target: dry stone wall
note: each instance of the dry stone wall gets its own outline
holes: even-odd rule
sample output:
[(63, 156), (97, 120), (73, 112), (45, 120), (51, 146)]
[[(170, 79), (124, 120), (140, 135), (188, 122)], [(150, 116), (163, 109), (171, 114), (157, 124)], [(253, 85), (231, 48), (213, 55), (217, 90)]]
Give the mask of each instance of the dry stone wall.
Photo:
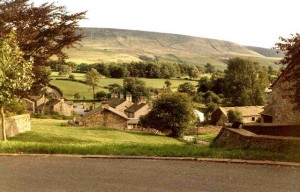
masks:
[[(6, 131), (7, 137), (11, 137), (16, 135), (20, 133), (25, 133), (23, 132), (29, 131), (31, 130), (30, 115), (28, 114), (23, 114), (25, 115), (20, 115), (9, 117), (8, 116), (5, 120), (6, 124)], [(0, 139), (3, 139), (2, 130), (0, 134)]]

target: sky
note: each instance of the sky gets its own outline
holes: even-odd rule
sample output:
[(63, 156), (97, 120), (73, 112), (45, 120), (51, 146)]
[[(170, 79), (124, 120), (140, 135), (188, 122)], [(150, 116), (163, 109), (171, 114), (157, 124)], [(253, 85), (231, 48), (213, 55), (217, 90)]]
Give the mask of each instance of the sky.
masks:
[(86, 19), (80, 22), (81, 27), (111, 28), (139, 30), (179, 34), (231, 41), (241, 45), (245, 45), (269, 48), (274, 47), (275, 43), (279, 42), (279, 36), (287, 38), (291, 34), (300, 33), (300, 25), (299, 23), (300, 13), (299, 9), (300, 5), (300, 0), (30, 0), (37, 5), (46, 2), (53, 2), (57, 5), (64, 5), (70, 13), (74, 13), (83, 11), (87, 11)]

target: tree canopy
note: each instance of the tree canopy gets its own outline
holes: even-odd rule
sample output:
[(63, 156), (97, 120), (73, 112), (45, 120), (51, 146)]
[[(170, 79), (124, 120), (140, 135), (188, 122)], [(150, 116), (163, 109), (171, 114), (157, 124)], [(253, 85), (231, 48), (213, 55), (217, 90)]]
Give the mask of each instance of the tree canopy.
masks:
[(177, 93), (170, 94), (165, 94), (161, 96), (153, 102), (153, 106), (150, 112), (141, 119), (143, 126), (148, 126), (160, 130), (172, 130), (171, 136), (178, 137), (182, 135), (186, 129), (192, 127), (195, 119), (192, 103), (191, 99), (185, 94)]
[(300, 34), (296, 33), (294, 36), (293, 34), (291, 38), (284, 38), (280, 37), (281, 42), (280, 42), (276, 44), (277, 48), (286, 53), (285, 54), (284, 58), (280, 61), (280, 64), (286, 65), (286, 67), (284, 71), (285, 75), (283, 76), (282, 77), (284, 81), (293, 82), (295, 82), (295, 93), (293, 98), (297, 106), (296, 108), (300, 109)]
[(15, 31), (17, 40), (20, 48), (24, 53), (24, 59), (34, 58), (33, 69), (35, 75), (34, 84), (38, 87), (42, 87), (50, 81), (46, 78), (45, 79), (44, 71), (39, 67), (47, 65), (46, 61), (53, 56), (57, 56), (61, 61), (68, 57), (63, 50), (74, 46), (81, 40), (83, 36), (78, 29), (78, 22), (85, 17), (85, 12), (81, 12), (73, 14), (69, 14), (64, 6), (57, 6), (54, 4), (45, 3), (39, 6), (35, 5), (28, 0), (0, 0), (0, 40), (4, 38), (11, 30)]
[(96, 89), (98, 82), (99, 84), (101, 76), (100, 72), (99, 74), (97, 70), (92, 68), (90, 72), (89, 70), (89, 72), (85, 74), (85, 79), (86, 83), (92, 87), (93, 93), (93, 97), (95, 100), (95, 87)]
[(16, 33), (12, 32), (2, 40), (0, 42), (0, 99), (1, 119), (2, 131), (4, 140), (6, 140), (5, 127), (5, 108), (10, 104), (20, 98), (22, 92), (30, 89), (33, 81), (32, 66), (32, 60), (28, 60), (24, 59), (24, 54), (18, 46), (15, 34)]
[(262, 67), (259, 63), (253, 62), (249, 60), (240, 58), (233, 58), (229, 59), (227, 69), (225, 72), (225, 77), (226, 87), (225, 96), (230, 99), (231, 104), (235, 106), (258, 105), (263, 105), (265, 101), (265, 97), (264, 92), (265, 88), (269, 85), (269, 82), (267, 72), (267, 67)]

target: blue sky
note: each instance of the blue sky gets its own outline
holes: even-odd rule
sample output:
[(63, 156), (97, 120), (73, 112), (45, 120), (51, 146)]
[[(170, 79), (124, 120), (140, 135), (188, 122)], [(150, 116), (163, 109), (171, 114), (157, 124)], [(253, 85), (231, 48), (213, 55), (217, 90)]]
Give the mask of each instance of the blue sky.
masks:
[(249, 45), (269, 48), (279, 41), (279, 36), (288, 37), (293, 33), (300, 32), (300, 27), (299, 22), (300, 14), (299, 10), (300, 4), (300, 0), (30, 0), (38, 5), (44, 2), (54, 2), (58, 5), (62, 5), (66, 6), (69, 12), (78, 12), (87, 10), (87, 19), (80, 22), (80, 26), (85, 27), (114, 28), (162, 32), (189, 35), (231, 41), (243, 45)]

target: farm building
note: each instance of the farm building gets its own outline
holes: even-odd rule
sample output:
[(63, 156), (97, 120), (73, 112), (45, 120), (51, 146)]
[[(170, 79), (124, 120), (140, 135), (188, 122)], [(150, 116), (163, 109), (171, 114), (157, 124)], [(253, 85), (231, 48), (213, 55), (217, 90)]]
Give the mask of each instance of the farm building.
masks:
[(227, 114), (229, 110), (236, 110), (240, 112), (241, 112), (243, 119), (243, 123), (257, 122), (256, 121), (259, 117), (260, 119), (260, 113), (264, 110), (264, 106), (245, 106), (241, 107), (220, 107), (214, 111), (211, 115), (211, 120), (214, 125), (222, 125), (228, 121)]

